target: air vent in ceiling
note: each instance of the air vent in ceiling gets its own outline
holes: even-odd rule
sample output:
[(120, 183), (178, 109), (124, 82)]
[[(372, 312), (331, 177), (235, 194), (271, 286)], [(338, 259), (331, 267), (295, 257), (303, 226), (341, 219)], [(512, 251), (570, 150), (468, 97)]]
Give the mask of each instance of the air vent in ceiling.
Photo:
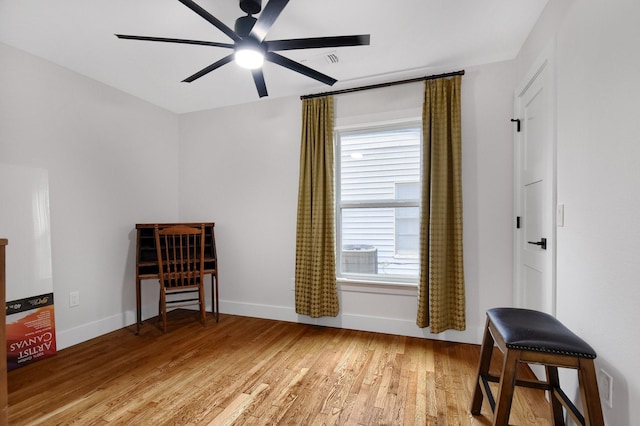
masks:
[(334, 52), (325, 55), (325, 59), (328, 63), (333, 64), (337, 63), (339, 62), (339, 58)]
[(328, 64), (332, 65), (340, 63), (340, 59), (336, 52), (337, 51), (330, 51), (328, 52), (315, 54), (300, 60), (300, 62), (305, 64), (309, 66), (322, 66), (322, 64)]

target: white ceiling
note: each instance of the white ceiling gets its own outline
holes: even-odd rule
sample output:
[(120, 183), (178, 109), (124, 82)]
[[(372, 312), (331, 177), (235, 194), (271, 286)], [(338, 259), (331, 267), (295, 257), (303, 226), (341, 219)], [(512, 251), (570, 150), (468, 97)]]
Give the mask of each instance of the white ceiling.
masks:
[[(265, 40), (361, 34), (371, 34), (371, 46), (286, 51), (281, 54), (338, 79), (332, 88), (270, 62), (263, 67), (269, 97), (295, 96), (456, 70), (469, 66), (513, 59), (545, 6), (546, 0), (291, 0), (268, 34)], [(177, 113), (189, 112), (259, 100), (250, 72), (230, 63), (191, 83), (181, 83), (184, 79), (231, 52), (225, 48), (116, 39), (114, 33), (212, 41), (230, 43), (230, 39), (215, 27), (176, 0), (0, 0), (0, 42), (18, 48)], [(242, 13), (236, 0), (195, 0), (198, 4), (231, 28)], [(338, 63), (331, 63), (325, 58), (330, 52), (338, 56)]]

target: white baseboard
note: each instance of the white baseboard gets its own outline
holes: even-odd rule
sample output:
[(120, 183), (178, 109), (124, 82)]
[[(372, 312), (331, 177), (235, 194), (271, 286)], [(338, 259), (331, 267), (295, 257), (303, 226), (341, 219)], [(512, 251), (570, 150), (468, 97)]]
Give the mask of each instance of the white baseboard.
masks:
[(483, 332), (483, 327), (471, 327), (464, 331), (448, 331), (438, 334), (430, 334), (427, 329), (419, 328), (414, 321), (404, 319), (358, 315), (346, 313), (342, 313), (335, 317), (323, 317), (317, 319), (295, 313), (294, 308), (277, 306), (241, 303), (226, 301), (220, 301), (220, 308), (221, 312), (230, 314), (308, 324), (331, 327), (398, 335), (473, 344), (480, 344)]
[[(243, 303), (220, 300), (220, 309), (221, 313), (236, 315), (331, 327), (431, 339), (465, 343), (480, 344), (483, 331), (482, 327), (471, 327), (464, 331), (448, 331), (438, 334), (430, 334), (427, 329), (419, 328), (414, 321), (404, 319), (358, 315), (346, 313), (342, 313), (335, 317), (324, 317), (316, 319), (296, 313), (293, 307)], [(57, 349), (60, 350), (128, 326), (135, 324), (135, 312), (127, 311), (120, 314), (109, 317), (66, 330), (56, 331)], [(143, 319), (157, 315), (157, 306), (143, 306)]]
[(109, 317), (69, 329), (60, 331), (56, 330), (56, 344), (58, 351), (111, 332), (128, 326), (135, 323), (135, 312), (131, 311)]

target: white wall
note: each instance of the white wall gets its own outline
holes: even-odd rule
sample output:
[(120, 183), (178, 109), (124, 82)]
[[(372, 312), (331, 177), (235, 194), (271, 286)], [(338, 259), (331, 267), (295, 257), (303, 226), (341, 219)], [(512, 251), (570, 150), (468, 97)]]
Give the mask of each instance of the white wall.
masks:
[[(52, 264), (56, 322), (59, 349), (122, 327), (134, 321), (135, 303), (134, 277), (135, 223), (162, 220), (176, 220), (178, 216), (178, 119), (176, 115), (6, 45), (0, 45), (0, 163), (48, 169), (52, 234)], [(69, 291), (80, 291), (80, 307), (68, 308)], [(3, 210), (11, 207), (11, 200), (1, 200)]]
[(296, 101), (289, 99), (266, 100), (259, 102), (180, 116), (180, 219), (186, 221), (214, 221), (219, 260), (220, 295), (222, 312), (256, 316), (277, 317), (283, 310), (289, 314), (293, 305), (292, 279), (294, 275), (296, 211), (297, 207), (297, 179), (301, 115)]
[[(638, 23), (640, 3), (634, 0), (618, 0), (611, 2), (585, 1), (550, 2), (538, 25), (532, 33), (517, 61), (519, 78), (523, 77), (534, 58), (548, 42), (557, 44), (558, 125), (558, 202), (565, 205), (565, 227), (558, 228), (557, 317), (597, 350), (596, 368), (603, 368), (613, 376), (613, 408), (604, 405), (605, 421), (610, 425), (632, 425), (640, 415), (640, 369), (636, 363), (640, 345), (636, 329), (640, 319), (639, 253), (640, 225), (638, 214), (640, 207), (640, 126), (638, 102), (640, 98), (640, 27)], [(562, 378), (575, 386), (575, 374), (566, 373)]]
[[(293, 284), (295, 261), (295, 231), (301, 121), (301, 104), (298, 98), (266, 99), (251, 104), (182, 115), (180, 121), (180, 220), (211, 220), (216, 222), (216, 234), (220, 259), (220, 286), (221, 308), (223, 312), (293, 321), (317, 322), (295, 314)], [(340, 287), (341, 314), (336, 318), (318, 319), (317, 324), (479, 343), (486, 309), (492, 306), (509, 304), (511, 300), (512, 254), (512, 164), (511, 114), (514, 70), (512, 62), (468, 68), (463, 78), (462, 105), (463, 135), (463, 178), (467, 296), (467, 331), (431, 335), (415, 325), (416, 289), (405, 288), (393, 294), (379, 294), (364, 288), (344, 285)], [(420, 115), (423, 89), (421, 83), (336, 97), (336, 114), (341, 125), (365, 120), (399, 118), (416, 112)]]

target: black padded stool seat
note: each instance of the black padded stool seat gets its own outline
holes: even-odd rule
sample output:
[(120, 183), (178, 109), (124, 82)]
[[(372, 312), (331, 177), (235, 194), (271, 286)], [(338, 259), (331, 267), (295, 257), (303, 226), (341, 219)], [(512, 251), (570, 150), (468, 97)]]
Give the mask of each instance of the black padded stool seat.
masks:
[[(487, 311), (487, 318), (471, 409), (472, 415), (479, 415), (484, 397), (488, 400), (494, 415), (493, 425), (507, 425), (515, 386), (522, 386), (550, 391), (550, 402), (555, 424), (564, 425), (563, 406), (576, 423), (584, 425), (604, 425), (593, 360), (597, 356), (592, 347), (572, 332), (553, 316), (537, 311), (514, 308), (494, 308)], [(558, 374), (558, 367), (577, 369), (583, 409), (582, 414), (561, 389)], [(547, 376), (547, 381), (529, 380), (519, 380), (516, 373), (519, 363), (544, 365)], [(494, 342), (504, 355), (504, 360), (500, 376), (492, 376), (489, 372), (493, 352)], [(496, 401), (494, 399), (489, 382), (499, 383)]]
[(487, 315), (497, 331), (501, 335), (509, 349), (517, 349), (552, 353), (585, 358), (596, 359), (595, 350), (583, 340), (572, 332), (554, 317), (548, 314), (532, 310), (508, 308), (495, 308), (487, 311)]

